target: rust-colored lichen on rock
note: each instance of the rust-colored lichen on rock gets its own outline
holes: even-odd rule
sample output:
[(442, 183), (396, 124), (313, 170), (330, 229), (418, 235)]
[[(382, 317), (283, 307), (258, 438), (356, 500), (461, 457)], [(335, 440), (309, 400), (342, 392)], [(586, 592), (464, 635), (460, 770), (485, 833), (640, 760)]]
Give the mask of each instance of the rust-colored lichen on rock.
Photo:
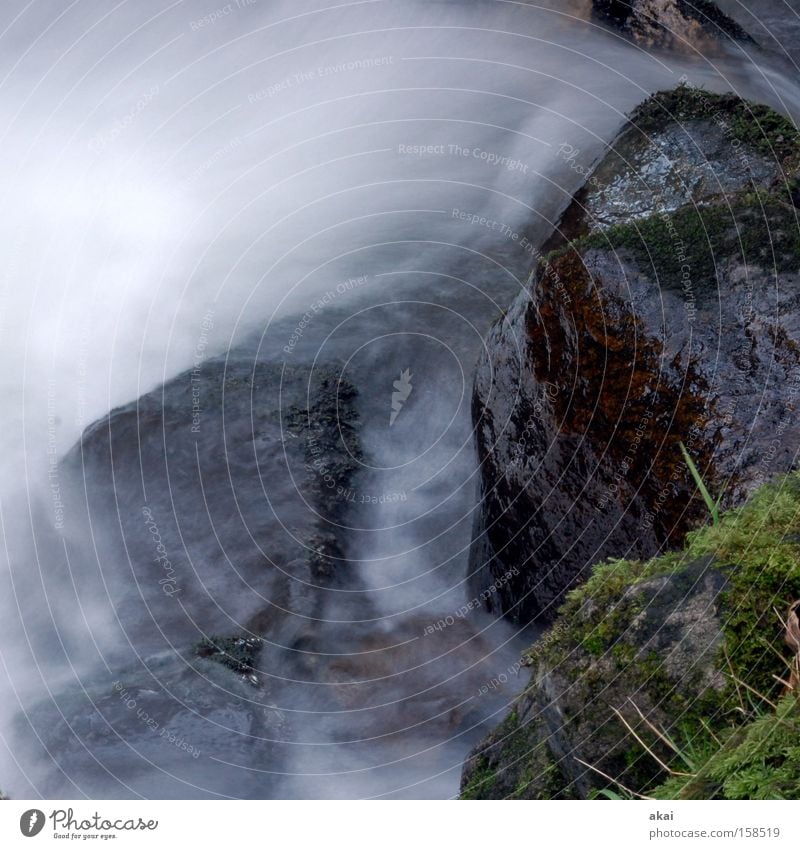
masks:
[(579, 250), (568, 249), (542, 263), (526, 318), (531, 370), (540, 384), (555, 385), (559, 391), (553, 393), (553, 413), (560, 435), (581, 436), (598, 445), (641, 497), (654, 504), (665, 490), (670, 494), (652, 525), (660, 543), (677, 542), (703, 511), (698, 499), (692, 505), (690, 480), (679, 450), (679, 442), (697, 443), (693, 455), (702, 468), (711, 463), (711, 447), (695, 438), (704, 431), (709, 419), (704, 382), (692, 363), (664, 362), (664, 345), (639, 318), (630, 304), (605, 287), (602, 277), (592, 277)]

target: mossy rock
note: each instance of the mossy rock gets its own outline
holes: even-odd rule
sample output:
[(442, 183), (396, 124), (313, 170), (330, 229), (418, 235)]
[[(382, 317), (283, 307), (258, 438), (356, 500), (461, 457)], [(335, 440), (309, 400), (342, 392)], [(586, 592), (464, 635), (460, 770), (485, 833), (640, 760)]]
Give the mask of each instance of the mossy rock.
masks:
[(559, 768), (558, 763), (547, 745), (545, 724), (538, 720), (528, 724), (521, 720), (517, 709), (524, 708), (520, 703), (506, 718), (476, 753), (467, 761), (462, 782), (460, 797), (466, 799), (567, 799), (575, 797)]
[(669, 215), (655, 215), (636, 222), (617, 225), (578, 240), (549, 257), (550, 262), (565, 251), (612, 250), (622, 260), (631, 260), (661, 288), (682, 289), (682, 267), (690, 264), (694, 293), (700, 297), (717, 296), (720, 274), (730, 259), (745, 265), (762, 267), (779, 275), (800, 271), (800, 229), (797, 210), (784, 194), (759, 192), (739, 194), (726, 203), (706, 206), (686, 206)]
[(662, 132), (667, 121), (684, 125), (694, 121), (706, 121), (710, 119), (724, 126), (731, 140), (747, 145), (789, 167), (796, 163), (800, 141), (800, 134), (792, 121), (767, 105), (746, 100), (732, 93), (714, 93), (704, 89), (682, 84), (674, 89), (657, 92), (636, 108), (630, 115), (630, 123), (642, 133), (649, 134)]
[[(796, 788), (786, 778), (799, 754), (794, 750), (757, 762), (753, 741), (764, 739), (771, 719), (763, 716), (765, 700), (779, 700), (789, 661), (779, 616), (800, 593), (800, 476), (793, 474), (760, 489), (743, 508), (725, 513), (720, 524), (689, 533), (684, 549), (645, 562), (611, 561), (596, 567), (587, 583), (571, 592), (554, 626), (529, 652), (536, 671), (531, 685), (518, 699), (506, 721), (474, 752), (465, 769), (461, 793), (468, 798), (586, 798), (601, 790), (626, 788), (633, 794), (741, 798), (756, 796), (758, 764), (773, 774), (758, 779), (777, 796)], [(669, 778), (662, 765), (687, 773), (686, 754), (710, 763), (693, 786)], [(750, 784), (736, 778), (736, 761), (749, 764)]]
[(765, 190), (792, 205), (793, 190), (800, 166), (800, 133), (791, 121), (767, 105), (754, 103), (732, 94), (718, 94), (684, 84), (673, 89), (657, 92), (637, 107), (563, 215), (558, 230), (543, 248), (545, 254), (567, 242), (618, 225), (631, 225), (636, 221), (672, 213), (682, 207), (726, 202), (742, 192), (751, 196)]
[(483, 513), (470, 567), (480, 588), (515, 567), (519, 573), (496, 597), (503, 613), (523, 623), (534, 617), (552, 621), (566, 591), (587, 576), (594, 562), (621, 555), (642, 560), (682, 544), (685, 533), (701, 522), (704, 509), (678, 447), (684, 442), (713, 492), (724, 492), (723, 507), (736, 507), (769, 478), (794, 468), (800, 425), (793, 409), (800, 382), (800, 220), (794, 199), (800, 137), (789, 121), (765, 106), (684, 86), (654, 95), (638, 108), (568, 209), (529, 283), (505, 318), (492, 328), (475, 376), (474, 421), (482, 477)]
[[(479, 569), (493, 578), (516, 566), (520, 577), (497, 596), (505, 614), (526, 622), (533, 614), (547, 620), (569, 591), (551, 630), (530, 652), (537, 674), (503, 725), (476, 749), (466, 766), (462, 792), (471, 798), (583, 798), (623, 784), (636, 794), (653, 794), (665, 781), (664, 763), (680, 771), (680, 757), (658, 734), (668, 735), (682, 753), (712, 753), (761, 715), (745, 694), (751, 688), (777, 700), (787, 658), (778, 614), (800, 595), (800, 477), (774, 477), (795, 469), (799, 432), (795, 412), (800, 375), (800, 229), (797, 210), (800, 136), (791, 122), (766, 106), (682, 86), (655, 95), (637, 109), (569, 207), (526, 291), (492, 330), (476, 376), (475, 409), (484, 498)], [(720, 526), (691, 531), (705, 520), (705, 509), (678, 449), (684, 442), (710, 489), (728, 509)]]

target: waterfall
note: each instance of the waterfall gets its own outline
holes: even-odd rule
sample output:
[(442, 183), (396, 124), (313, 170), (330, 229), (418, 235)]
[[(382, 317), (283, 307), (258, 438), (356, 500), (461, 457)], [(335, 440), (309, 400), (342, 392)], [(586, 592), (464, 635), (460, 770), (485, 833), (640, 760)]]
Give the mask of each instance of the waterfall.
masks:
[[(456, 795), (462, 761), (472, 745), (496, 723), (527, 678), (519, 656), (536, 635), (497, 620), (467, 588), (467, 555), (478, 498), (470, 409), (473, 368), (488, 328), (525, 284), (543, 239), (629, 111), (650, 93), (687, 80), (800, 112), (796, 69), (774, 43), (767, 52), (730, 45), (710, 55), (647, 53), (590, 19), (587, 2), (361, 0), (334, 5), (243, 0), (164, 4), (150, 0), (113, 6), (92, 0), (54, 9), (15, 1), (2, 7), (0, 128), (5, 156), (0, 345), (3, 362), (0, 627), (0, 788), (14, 796), (309, 797), (446, 797)], [(266, 640), (254, 683), (193, 651), (201, 637), (249, 632)], [(336, 446), (343, 420), (353, 433)]]

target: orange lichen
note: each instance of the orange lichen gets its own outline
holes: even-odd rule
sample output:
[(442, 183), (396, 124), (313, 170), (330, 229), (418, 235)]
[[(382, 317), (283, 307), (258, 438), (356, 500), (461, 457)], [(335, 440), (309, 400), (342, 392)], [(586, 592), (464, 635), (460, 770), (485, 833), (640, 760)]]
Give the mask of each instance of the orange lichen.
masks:
[(647, 329), (630, 305), (605, 288), (601, 278), (592, 278), (579, 251), (571, 248), (541, 266), (527, 320), (532, 371), (537, 382), (555, 384), (559, 391), (553, 394), (554, 414), (561, 436), (587, 436), (598, 454), (604, 454), (611, 466), (621, 469), (630, 488), (638, 492), (645, 502), (654, 503), (665, 488), (672, 493), (654, 525), (662, 542), (680, 538), (700, 514), (699, 502), (686, 509), (693, 490), (678, 444), (685, 441), (698, 465), (708, 472), (713, 447), (703, 435), (709, 420), (704, 382), (692, 362), (682, 363), (679, 357), (665, 362), (663, 342)]

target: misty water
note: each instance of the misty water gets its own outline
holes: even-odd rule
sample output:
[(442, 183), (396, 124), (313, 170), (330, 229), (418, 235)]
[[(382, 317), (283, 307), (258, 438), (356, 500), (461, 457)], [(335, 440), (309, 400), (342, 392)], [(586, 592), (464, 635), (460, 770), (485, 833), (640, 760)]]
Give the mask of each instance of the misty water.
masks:
[[(628, 111), (653, 91), (688, 82), (751, 97), (798, 117), (800, 93), (790, 45), (798, 9), (786, 3), (721, 3), (728, 12), (760, 18), (763, 49), (733, 45), (713, 51), (646, 52), (590, 20), (587, 2), (552, 3), (370, 0), (329, 6), (309, 2), (75, 3), (60, 8), (14, 1), (2, 4), (0, 118), (5, 166), (0, 268), (2, 275), (2, 561), (0, 789), (16, 797), (446, 798), (456, 796), (463, 759), (499, 720), (528, 675), (518, 659), (537, 631), (520, 631), (475, 605), (467, 565), (479, 486), (470, 410), (473, 369), (487, 329), (525, 284), (541, 243)], [(322, 398), (335, 427), (351, 422), (360, 447), (350, 459), (324, 457), (315, 469), (286, 422), (289, 407), (307, 411)], [(202, 636), (254, 633), (265, 638), (255, 683), (193, 653)], [(315, 584), (304, 565), (314, 535), (327, 524), (341, 546), (327, 558), (331, 579)], [(168, 556), (169, 570), (153, 546), (156, 534)]]

